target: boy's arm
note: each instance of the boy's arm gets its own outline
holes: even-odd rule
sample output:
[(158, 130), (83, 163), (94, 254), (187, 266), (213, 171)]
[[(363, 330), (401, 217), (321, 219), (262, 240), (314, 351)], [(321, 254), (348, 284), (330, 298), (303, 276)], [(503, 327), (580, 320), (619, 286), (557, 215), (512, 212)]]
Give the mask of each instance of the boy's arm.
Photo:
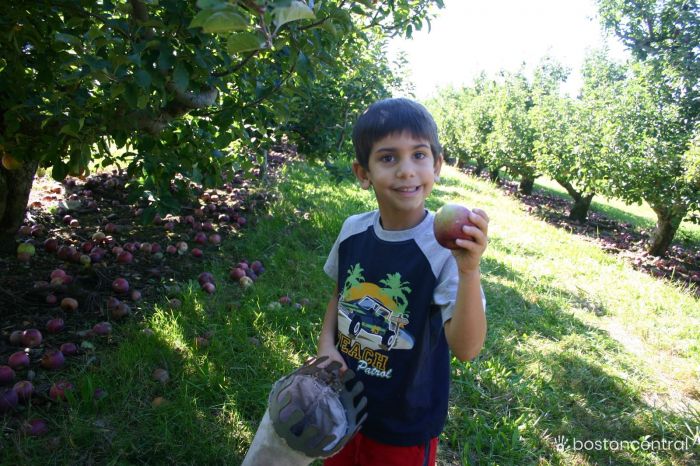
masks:
[(347, 370), (347, 366), (336, 346), (337, 323), (338, 315), (338, 289), (336, 284), (333, 294), (329, 300), (323, 322), (318, 344), (317, 356), (328, 356), (330, 361), (336, 361), (340, 362), (342, 366), (340, 370), (341, 374)]
[(478, 268), (474, 271), (466, 274), (460, 273), (455, 308), (452, 318), (444, 324), (445, 335), (449, 346), (454, 355), (462, 361), (470, 360), (478, 355), (484, 343), (486, 332), (486, 319), (481, 295), (480, 278), (480, 272)]
[(478, 355), (484, 343), (486, 332), (486, 321), (481, 292), (479, 263), (487, 245), (488, 217), (482, 209), (474, 209), (470, 215), (470, 220), (475, 226), (464, 226), (462, 231), (473, 239), (459, 239), (455, 241), (460, 248), (453, 251), (458, 267), (459, 279), (454, 312), (452, 318), (445, 323), (444, 327), (446, 339), (451, 350), (456, 357), (463, 361), (472, 359)]

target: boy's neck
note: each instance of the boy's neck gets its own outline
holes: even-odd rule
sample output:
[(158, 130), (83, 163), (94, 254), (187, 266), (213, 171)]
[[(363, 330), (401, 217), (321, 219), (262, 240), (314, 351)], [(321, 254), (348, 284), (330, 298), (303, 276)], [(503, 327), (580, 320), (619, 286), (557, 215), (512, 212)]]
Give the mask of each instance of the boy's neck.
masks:
[(379, 214), (380, 216), (379, 220), (380, 224), (384, 230), (391, 231), (407, 230), (416, 226), (424, 220), (428, 213), (424, 207), (420, 212), (413, 213), (409, 215), (392, 216), (382, 212), (382, 208), (379, 208)]

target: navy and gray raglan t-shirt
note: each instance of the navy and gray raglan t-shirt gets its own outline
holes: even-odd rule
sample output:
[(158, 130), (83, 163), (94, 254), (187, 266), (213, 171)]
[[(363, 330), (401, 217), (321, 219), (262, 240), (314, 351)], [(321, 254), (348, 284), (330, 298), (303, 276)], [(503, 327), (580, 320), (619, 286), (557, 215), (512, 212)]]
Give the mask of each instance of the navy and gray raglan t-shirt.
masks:
[(449, 351), (443, 329), (443, 323), (451, 318), (454, 309), (458, 279), (457, 264), (451, 252), (438, 244), (433, 233), (434, 214), (429, 211), (420, 224), (408, 230), (392, 231), (382, 229), (378, 210), (349, 217), (345, 222), (324, 266), (324, 271), (336, 281), (340, 292), (338, 310), (338, 348), (346, 362), (365, 386), (368, 417), (362, 428), (362, 433), (381, 443), (405, 446), (420, 445), (440, 434), (446, 421), (449, 387)]

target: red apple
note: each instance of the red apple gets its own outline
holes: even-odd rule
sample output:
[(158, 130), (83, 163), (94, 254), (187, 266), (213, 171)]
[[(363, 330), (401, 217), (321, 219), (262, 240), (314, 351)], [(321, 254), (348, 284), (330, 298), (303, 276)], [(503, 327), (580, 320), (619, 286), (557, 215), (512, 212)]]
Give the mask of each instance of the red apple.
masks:
[(130, 308), (125, 302), (121, 302), (117, 305), (111, 309), (111, 315), (116, 321), (130, 314)]
[(95, 324), (92, 329), (93, 333), (97, 335), (106, 335), (110, 334), (112, 330), (112, 325), (108, 322), (102, 322)]
[(78, 352), (78, 348), (76, 344), (71, 342), (66, 342), (60, 345), (60, 352), (64, 354), (66, 356), (72, 356), (77, 354)]
[(46, 325), (46, 328), (48, 332), (53, 334), (61, 332), (64, 328), (64, 320), (60, 318), (53, 318), (48, 321)]
[(50, 238), (44, 241), (44, 248), (46, 252), (53, 253), (57, 251), (58, 249), (58, 243), (57, 239), (53, 238)]
[(117, 257), (117, 262), (123, 264), (127, 264), (132, 263), (133, 259), (133, 256), (131, 252), (124, 250)]
[(15, 409), (18, 403), (18, 397), (16, 392), (12, 389), (8, 389), (0, 393), (0, 413), (8, 412)]
[(25, 402), (29, 401), (34, 391), (34, 386), (29, 380), (23, 380), (18, 382), (13, 386), (13, 390), (17, 393), (19, 403), (20, 402)]
[(64, 269), (56, 269), (51, 272), (50, 277), (52, 280), (56, 278), (63, 278), (67, 275)]
[(455, 239), (467, 239), (470, 237), (463, 233), (462, 227), (466, 225), (473, 225), (469, 219), (471, 211), (466, 207), (456, 204), (445, 204), (436, 212), (434, 220), (434, 231), (435, 237), (439, 244), (448, 249), (458, 249)]
[(230, 278), (234, 280), (240, 280), (241, 278), (246, 276), (245, 272), (246, 271), (239, 267), (234, 267), (230, 272)]
[(13, 369), (9, 366), (5, 365), (0, 365), (0, 385), (5, 385), (10, 383), (14, 381), (15, 377), (15, 373)]
[(44, 435), (49, 431), (46, 421), (42, 419), (35, 418), (25, 422), (22, 427), (22, 431), (26, 434), (30, 436), (36, 437)]
[(15, 346), (20, 346), (22, 343), (22, 335), (23, 331), (21, 330), (16, 330), (10, 333), (9, 340), (10, 344), (14, 345)]
[(62, 368), (65, 363), (65, 359), (63, 353), (59, 350), (48, 350), (43, 356), (41, 360), (41, 366), (46, 369), (53, 370), (57, 370)]
[(256, 260), (257, 261), (253, 261), (250, 265), (250, 267), (257, 275), (261, 274), (264, 270), (263, 264), (260, 261)]
[(204, 291), (209, 294), (210, 294), (214, 293), (215, 289), (215, 285), (214, 284), (210, 282), (206, 282), (201, 286)]
[(285, 295), (279, 298), (279, 303), (283, 305), (287, 305), (291, 304), (292, 301), (290, 297)]
[(27, 347), (33, 348), (40, 345), (42, 341), (42, 336), (41, 332), (37, 329), (28, 329), (23, 331), (22, 336), (22, 344)]
[(123, 278), (119, 278), (115, 279), (112, 284), (112, 290), (119, 294), (124, 294), (128, 292), (129, 288), (129, 284), (127, 280)]
[(66, 400), (66, 393), (74, 390), (73, 384), (67, 381), (58, 381), (51, 386), (49, 394), (50, 398), (55, 401), (60, 400)]
[(213, 283), (214, 281), (214, 275), (209, 272), (203, 272), (199, 274), (198, 279), (199, 284), (202, 285), (209, 282)]
[(29, 366), (30, 360), (28, 354), (23, 351), (19, 351), (10, 355), (8, 359), (8, 365), (15, 370)]

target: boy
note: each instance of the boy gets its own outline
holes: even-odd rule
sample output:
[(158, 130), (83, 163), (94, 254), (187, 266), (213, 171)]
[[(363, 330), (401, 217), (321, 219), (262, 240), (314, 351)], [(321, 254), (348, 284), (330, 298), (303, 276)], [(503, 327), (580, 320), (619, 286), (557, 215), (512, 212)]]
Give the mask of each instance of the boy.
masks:
[(379, 210), (349, 217), (345, 222), (324, 266), (324, 271), (336, 281), (336, 289), (328, 304), (318, 345), (318, 354), (340, 362), (343, 370), (351, 367), (365, 386), (368, 417), (358, 434), (339, 452), (324, 463), (329, 466), (361, 465), (404, 466), (435, 464), (437, 437), (444, 427), (447, 411), (450, 369), (449, 350), (461, 360), (470, 360), (480, 352), (486, 333), (485, 302), (480, 284), (479, 262), (487, 244), (488, 217), (481, 209), (474, 209), (469, 219), (475, 226), (463, 226), (463, 232), (472, 239), (457, 240), (459, 249), (452, 252), (437, 244), (433, 232), (433, 214), (425, 209), (425, 201), (439, 175), (443, 160), (434, 120), (422, 105), (407, 99), (387, 99), (374, 103), (358, 120), (352, 133), (356, 155), (353, 170), (363, 189), (373, 189)]

